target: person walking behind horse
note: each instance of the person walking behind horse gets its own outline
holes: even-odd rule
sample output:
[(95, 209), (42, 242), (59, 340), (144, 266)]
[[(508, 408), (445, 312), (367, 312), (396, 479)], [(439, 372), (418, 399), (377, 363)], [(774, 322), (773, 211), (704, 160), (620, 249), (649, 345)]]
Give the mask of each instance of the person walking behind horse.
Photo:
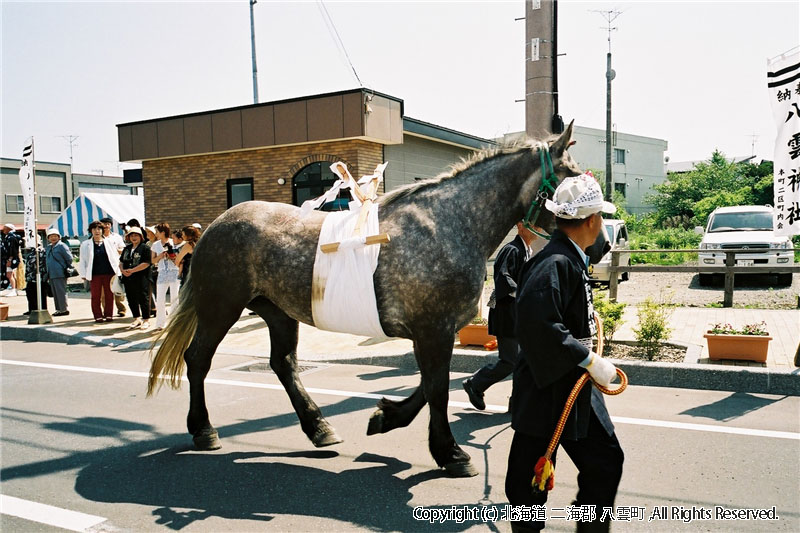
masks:
[(27, 248), (23, 250), (23, 258), (25, 266), (25, 278), (26, 284), (25, 289), (28, 306), (28, 311), (23, 313), (23, 315), (30, 315), (32, 311), (39, 309), (47, 311), (47, 293), (48, 279), (45, 250), (41, 246), (38, 248), (39, 258), (39, 269), (41, 285), (41, 308), (37, 304), (37, 271), (36, 254), (34, 248)]
[(66, 244), (60, 240), (60, 232), (54, 228), (49, 228), (46, 233), (48, 242), (50, 243), (46, 250), (46, 267), (53, 298), (54, 298), (56, 311), (53, 313), (53, 317), (69, 315), (67, 299), (67, 269), (73, 265), (73, 257), (71, 252)]
[[(111, 240), (118, 252), (120, 255), (125, 246), (124, 238), (119, 234), (111, 232), (113, 222), (111, 218), (106, 217), (99, 220), (104, 224), (104, 233), (103, 231), (104, 238)], [(113, 294), (117, 312), (117, 317), (124, 317), (126, 313), (126, 307), (124, 303), (125, 295), (115, 293)]]
[(100, 323), (113, 321), (113, 312), (114, 300), (110, 285), (111, 280), (114, 275), (120, 275), (119, 266), (119, 256), (115, 244), (103, 237), (104, 224), (98, 220), (92, 222), (89, 226), (91, 238), (81, 243), (78, 269), (82, 279), (90, 281), (91, 306), (95, 322)]
[(193, 226), (186, 226), (181, 230), (183, 238), (183, 244), (174, 262), (179, 269), (180, 284), (182, 287), (190, 272), (190, 267), (194, 249), (200, 236), (200, 231)]
[[(513, 387), (512, 426), (514, 433), (509, 454), (505, 488), (510, 504), (514, 506), (545, 505), (548, 492), (534, 492), (531, 487), (537, 460), (544, 455), (571, 390), (581, 375), (587, 370), (595, 382), (607, 387), (616, 375), (615, 366), (591, 350), (592, 335), (596, 334), (591, 288), (587, 271), (588, 259), (583, 251), (594, 243), (603, 227), (601, 212), (612, 213), (616, 210), (612, 204), (604, 202), (599, 184), (590, 174), (565, 178), (544, 206), (556, 216), (557, 228), (548, 244), (523, 270), (518, 288), (516, 333), (520, 346), (520, 360), (514, 372)], [(601, 393), (593, 387), (583, 387), (566, 421), (560, 444), (579, 470), (577, 505), (593, 506), (596, 514), (592, 522), (578, 522), (578, 531), (608, 531), (610, 522), (601, 520), (603, 507), (613, 507), (622, 471), (624, 455), (616, 436)], [(512, 531), (536, 531), (544, 528), (544, 521), (512, 522)]]
[(152, 257), (149, 245), (145, 243), (141, 228), (137, 227), (130, 227), (127, 236), (130, 242), (123, 250), (120, 260), (120, 268), (122, 276), (122, 281), (134, 321), (128, 328), (135, 329), (148, 329), (150, 316), (150, 271)]
[(163, 222), (155, 226), (157, 241), (151, 245), (152, 262), (157, 265), (156, 300), (156, 330), (162, 330), (166, 324), (166, 295), (168, 290), (170, 294), (171, 307), (174, 311), (178, 304), (180, 284), (178, 278), (179, 270), (174, 261), (177, 255), (170, 237), (170, 227), (168, 223)]
[(513, 372), (518, 356), (519, 347), (514, 330), (516, 320), (515, 305), (519, 275), (525, 263), (534, 253), (531, 246), (534, 241), (541, 240), (521, 222), (517, 222), (517, 236), (503, 247), (497, 255), (493, 270), (494, 290), (489, 304), (488, 333), (497, 337), (499, 361), (484, 366), (462, 383), (471, 404), (477, 409), (482, 410), (486, 408), (484, 397), (484, 392), (494, 384), (504, 379)]

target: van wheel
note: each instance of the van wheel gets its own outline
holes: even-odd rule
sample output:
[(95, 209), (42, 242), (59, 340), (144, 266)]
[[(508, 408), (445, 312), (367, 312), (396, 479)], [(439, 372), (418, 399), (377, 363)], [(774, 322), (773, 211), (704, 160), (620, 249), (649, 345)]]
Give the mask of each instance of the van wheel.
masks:
[(792, 278), (793, 274), (791, 273), (787, 273), (785, 274), (779, 274), (777, 275), (777, 279), (778, 285), (787, 286), (791, 286), (792, 284)]
[(699, 276), (699, 285), (702, 286), (709, 286), (713, 284), (713, 274), (706, 274), (700, 273)]

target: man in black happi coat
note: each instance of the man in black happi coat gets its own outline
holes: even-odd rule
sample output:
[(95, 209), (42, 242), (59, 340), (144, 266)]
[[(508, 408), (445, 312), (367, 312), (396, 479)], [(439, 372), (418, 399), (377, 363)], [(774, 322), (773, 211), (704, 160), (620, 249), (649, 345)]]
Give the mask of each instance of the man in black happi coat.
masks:
[[(521, 275), (517, 298), (517, 336), (520, 346), (520, 360), (514, 372), (513, 389), (512, 427), (515, 431), (509, 455), (506, 482), (506, 494), (512, 506), (545, 505), (547, 492), (533, 493), (531, 485), (537, 460), (544, 455), (568, 396), (579, 377), (586, 371), (601, 385), (608, 386), (616, 375), (615, 366), (591, 350), (592, 337), (597, 333), (593, 317), (592, 295), (587, 272), (588, 259), (583, 251), (596, 240), (603, 226), (601, 212), (614, 213), (615, 207), (603, 201), (599, 183), (589, 174), (563, 180), (545, 207), (556, 215), (557, 228), (547, 246), (526, 264)], [(578, 493), (575, 505), (594, 506), (596, 517), (594, 522), (577, 522), (578, 531), (608, 531), (609, 521), (600, 521), (604, 507), (612, 507), (622, 473), (623, 455), (601, 393), (587, 384), (580, 393), (566, 422), (560, 444), (578, 468)], [(513, 531), (536, 531), (544, 528), (544, 521), (511, 522)]]
[(518, 235), (503, 247), (497, 255), (494, 265), (493, 279), (495, 288), (489, 303), (488, 333), (497, 337), (499, 360), (484, 366), (462, 383), (472, 405), (479, 410), (485, 410), (484, 392), (492, 385), (504, 379), (512, 373), (517, 362), (519, 347), (515, 334), (516, 313), (515, 308), (518, 283), (522, 269), (528, 259), (537, 251), (532, 246), (537, 239), (536, 235), (524, 226), (523, 222), (517, 222)]

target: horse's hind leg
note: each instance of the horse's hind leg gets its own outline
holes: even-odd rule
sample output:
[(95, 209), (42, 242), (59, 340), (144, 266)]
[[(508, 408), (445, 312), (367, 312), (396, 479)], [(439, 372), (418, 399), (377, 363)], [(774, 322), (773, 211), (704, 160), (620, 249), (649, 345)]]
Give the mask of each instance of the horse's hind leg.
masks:
[(296, 351), (298, 340), (298, 323), (270, 301), (260, 297), (247, 306), (261, 316), (268, 325), (271, 340), (270, 365), (284, 387), (297, 414), (303, 431), (317, 448), (337, 444), (342, 441), (333, 428), (324, 418), (319, 408), (307, 393), (302, 384), (298, 373)]
[(210, 369), (212, 360), (217, 347), (238, 317), (238, 313), (231, 313), (227, 320), (221, 319), (218, 314), (214, 320), (200, 318), (194, 338), (184, 354), (187, 370), (187, 377), (190, 387), (190, 407), (187, 419), (187, 429), (193, 436), (193, 441), (197, 450), (213, 450), (221, 447), (217, 431), (210, 423), (205, 400), (204, 381)]
[(449, 393), (449, 369), (453, 346), (452, 333), (446, 327), (438, 331), (428, 331), (416, 338), (414, 346), (415, 355), (421, 372), (423, 392), (430, 409), (429, 436), (429, 449), (438, 466), (445, 468), (449, 475), (456, 477), (468, 477), (477, 475), (477, 471), (470, 462), (470, 456), (459, 447), (451, 432), (447, 416), (447, 408)]
[(411, 423), (426, 403), (422, 385), (420, 385), (409, 397), (398, 402), (382, 398), (377, 405), (378, 409), (371, 415), (368, 426), (367, 434), (371, 435), (379, 433), (384, 433), (400, 427), (404, 427)]

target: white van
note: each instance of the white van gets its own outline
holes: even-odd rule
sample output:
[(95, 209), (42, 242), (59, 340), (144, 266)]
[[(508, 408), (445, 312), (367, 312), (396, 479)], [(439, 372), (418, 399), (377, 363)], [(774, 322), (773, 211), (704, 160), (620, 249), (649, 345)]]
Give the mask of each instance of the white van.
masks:
[[(705, 251), (698, 253), (699, 266), (725, 266), (725, 249), (746, 249), (750, 251), (735, 254), (736, 266), (758, 265), (763, 266), (791, 266), (794, 262), (791, 239), (787, 236), (775, 236), (773, 229), (773, 208), (769, 206), (750, 206), (718, 207), (709, 217), (705, 231), (700, 227), (696, 228), (697, 233), (703, 233), (700, 249)], [(779, 285), (792, 285), (792, 273), (777, 274)], [(712, 283), (714, 274), (702, 274), (698, 275), (700, 285), (708, 285)]]
[[(598, 264), (589, 266), (589, 274), (591, 280), (599, 282), (610, 282), (609, 268), (611, 264), (611, 251), (618, 250), (629, 250), (628, 242), (629, 238), (626, 226), (624, 220), (614, 219), (602, 219), (611, 245), (611, 250), (605, 254)], [(630, 253), (620, 253), (619, 266), (630, 266)], [(629, 279), (629, 272), (624, 272), (619, 275), (620, 281), (625, 281)]]

